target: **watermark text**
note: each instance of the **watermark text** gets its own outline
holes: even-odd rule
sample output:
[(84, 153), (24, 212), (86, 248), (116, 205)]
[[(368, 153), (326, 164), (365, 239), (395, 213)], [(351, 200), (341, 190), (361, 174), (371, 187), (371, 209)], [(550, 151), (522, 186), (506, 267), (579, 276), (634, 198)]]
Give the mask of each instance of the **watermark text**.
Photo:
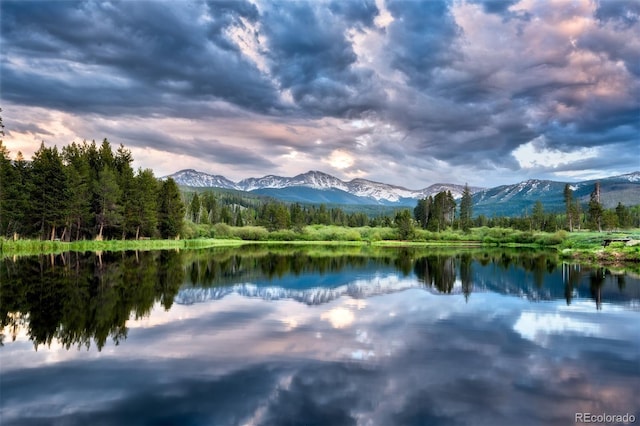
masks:
[(590, 413), (584, 412), (582, 413), (575, 413), (575, 423), (589, 423), (604, 424), (608, 423), (613, 424), (632, 424), (636, 422), (636, 416), (628, 413), (624, 414)]

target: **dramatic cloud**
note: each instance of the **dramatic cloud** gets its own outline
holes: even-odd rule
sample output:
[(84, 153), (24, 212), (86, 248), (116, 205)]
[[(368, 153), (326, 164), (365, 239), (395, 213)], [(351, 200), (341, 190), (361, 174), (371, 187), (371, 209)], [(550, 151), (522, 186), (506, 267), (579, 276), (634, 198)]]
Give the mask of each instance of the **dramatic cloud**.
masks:
[(362, 177), (419, 188), (438, 181), (490, 185), (513, 182), (532, 177), (557, 179), (611, 175), (640, 169), (637, 151), (640, 140), (640, 7), (635, 1), (552, 1), (513, 0), (409, 1), (389, 0), (286, 2), (264, 0), (171, 2), (7, 1), (0, 3), (1, 66), (0, 80), (6, 145), (12, 153), (32, 154), (41, 143), (64, 145), (73, 140), (106, 138), (131, 148), (138, 164), (163, 176), (183, 168), (194, 168), (239, 179), (253, 175), (275, 174), (292, 175), (320, 167), (342, 178)]

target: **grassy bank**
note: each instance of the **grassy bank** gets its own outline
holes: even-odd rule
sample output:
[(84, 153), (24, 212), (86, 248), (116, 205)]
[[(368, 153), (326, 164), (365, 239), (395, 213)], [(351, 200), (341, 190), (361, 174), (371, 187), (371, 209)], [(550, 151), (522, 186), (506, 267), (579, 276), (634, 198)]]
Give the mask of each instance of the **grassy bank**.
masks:
[(0, 239), (0, 253), (2, 256), (25, 255), (31, 255), (55, 253), (59, 253), (69, 251), (85, 252), (90, 251), (110, 251), (143, 250), (186, 249), (205, 248), (209, 247), (222, 246), (242, 245), (244, 242), (237, 240), (203, 239), (181, 240), (119, 240), (97, 241), (90, 240), (69, 242), (53, 241), (29, 240), (16, 240), (18, 241)]
[[(606, 233), (590, 232), (576, 232), (569, 234), (565, 240), (557, 247), (562, 258), (583, 262), (602, 264), (615, 264), (633, 262), (640, 263), (640, 231), (634, 230), (627, 232), (610, 232)], [(614, 241), (605, 247), (603, 242), (607, 239), (625, 239), (629, 238), (634, 241), (628, 242)]]
[(346, 227), (327, 225), (314, 225), (306, 226), (298, 230), (283, 230), (269, 231), (263, 227), (256, 226), (232, 227), (225, 224), (207, 225), (201, 225), (189, 224), (185, 234), (186, 238), (224, 238), (239, 239), (249, 241), (349, 241), (373, 243), (389, 241), (405, 241), (431, 244), (444, 243), (497, 245), (510, 244), (524, 244), (540, 246), (551, 246), (560, 244), (566, 237), (567, 233), (563, 231), (553, 233), (521, 231), (508, 228), (491, 228), (485, 227), (475, 228), (466, 233), (458, 230), (446, 230), (439, 232), (432, 232), (420, 229), (415, 229), (409, 238), (402, 238), (397, 228), (389, 227)]
[(66, 251), (113, 251), (136, 250), (189, 249), (223, 246), (237, 246), (248, 243), (259, 244), (286, 244), (360, 246), (364, 245), (385, 247), (404, 246), (427, 246), (522, 247), (556, 249), (563, 258), (579, 261), (603, 263), (640, 262), (640, 245), (628, 245), (623, 242), (614, 242), (603, 248), (604, 239), (627, 238), (640, 241), (640, 230), (616, 233), (578, 232), (568, 233), (562, 230), (554, 233), (521, 231), (505, 228), (475, 228), (467, 233), (456, 231), (431, 232), (424, 230), (415, 230), (410, 240), (400, 240), (397, 228), (385, 227), (374, 228), (370, 227), (353, 228), (319, 225), (307, 226), (299, 230), (285, 230), (271, 231), (257, 226), (235, 227), (219, 224), (212, 226), (200, 226), (187, 232), (188, 239), (176, 240), (125, 240), (65, 242), (55, 241), (25, 240), (12, 241), (0, 239), (0, 254), (4, 256), (58, 253)]

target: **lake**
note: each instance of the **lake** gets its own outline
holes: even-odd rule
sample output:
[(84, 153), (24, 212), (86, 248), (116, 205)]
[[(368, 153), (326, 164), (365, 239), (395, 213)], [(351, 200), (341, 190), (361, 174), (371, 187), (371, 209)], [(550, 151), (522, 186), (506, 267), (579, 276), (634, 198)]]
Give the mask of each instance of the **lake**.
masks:
[(553, 254), (526, 250), (438, 249), (247, 245), (239, 248), (180, 251), (104, 253), (72, 253), (0, 260), (2, 338), (0, 350), (0, 424), (5, 425), (575, 425), (576, 415), (633, 416), (640, 423), (640, 276), (619, 270), (561, 263)]

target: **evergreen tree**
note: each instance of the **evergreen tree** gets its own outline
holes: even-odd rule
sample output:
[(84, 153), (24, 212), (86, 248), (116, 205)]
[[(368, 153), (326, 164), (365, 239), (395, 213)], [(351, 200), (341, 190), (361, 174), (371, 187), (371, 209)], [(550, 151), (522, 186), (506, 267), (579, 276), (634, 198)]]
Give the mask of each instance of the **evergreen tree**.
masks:
[(108, 140), (105, 138), (102, 143), (98, 151), (98, 166), (100, 171), (106, 168), (115, 169), (115, 161), (111, 146)]
[(133, 215), (135, 201), (133, 196), (134, 190), (134, 172), (132, 166), (133, 158), (130, 151), (121, 144), (113, 158), (113, 165), (117, 178), (118, 185), (120, 189), (121, 193), (120, 205), (122, 206), (122, 217), (121, 234), (123, 239), (129, 234), (135, 233), (137, 218)]
[(427, 202), (428, 210), (427, 229), (434, 232), (439, 232), (445, 229), (448, 225), (452, 223), (455, 211), (456, 204), (450, 192), (441, 191), (433, 199), (429, 198)]
[(284, 204), (275, 202), (267, 202), (261, 212), (261, 222), (267, 229), (271, 231), (290, 228), (291, 224), (291, 217), (289, 211)]
[(628, 208), (624, 206), (620, 201), (615, 210), (617, 217), (618, 224), (622, 228), (626, 228), (630, 227), (631, 223), (630, 219), (631, 217), (630, 213)]
[(534, 205), (532, 215), (532, 222), (534, 230), (542, 230), (545, 225), (545, 218), (544, 209), (541, 201), (538, 200)]
[(48, 148), (42, 143), (39, 149), (34, 155), (31, 165), (31, 177), (32, 185), (30, 189), (30, 207), (29, 211), (30, 221), (43, 239), (49, 238), (53, 240), (57, 235), (57, 228), (64, 224), (67, 214), (65, 210), (68, 202), (69, 191), (62, 159), (56, 147)]
[(430, 204), (429, 199), (425, 198), (420, 200), (419, 199), (414, 211), (414, 217), (422, 229), (426, 229), (429, 216)]
[(472, 195), (468, 184), (465, 184), (460, 204), (460, 226), (464, 232), (469, 232), (472, 222)]
[[(3, 144), (0, 138), (0, 235), (9, 235), (15, 232), (16, 223), (21, 220), (17, 216), (17, 212), (13, 209), (15, 194), (18, 190), (17, 183), (17, 174), (10, 158), (8, 149)], [(0, 127), (0, 132), (2, 132), (2, 127)]]
[(291, 223), (294, 229), (298, 231), (301, 231), (305, 224), (305, 220), (304, 213), (299, 203), (293, 203), (290, 208), (290, 213)]
[(395, 224), (398, 230), (398, 234), (400, 239), (405, 240), (411, 239), (415, 232), (413, 220), (410, 211), (405, 209), (400, 211), (396, 213), (395, 220)]
[(161, 185), (159, 193), (158, 204), (158, 211), (159, 229), (160, 233), (163, 238), (172, 238), (179, 237), (182, 231), (183, 221), (185, 213), (185, 207), (181, 197), (179, 188), (175, 181), (171, 178), (167, 178)]
[(201, 207), (200, 196), (199, 198), (197, 191), (193, 196), (191, 201), (189, 205), (189, 219), (195, 223), (200, 223), (200, 215)]
[(73, 239), (78, 240), (82, 234), (84, 228), (86, 228), (91, 219), (91, 172), (85, 150), (86, 144), (83, 146), (73, 143), (71, 145), (64, 147), (62, 151), (64, 160), (66, 164), (65, 171), (67, 175), (67, 179), (70, 189), (69, 198), (67, 208), (67, 221), (69, 229), (69, 240)]
[(202, 200), (202, 205), (207, 214), (208, 223), (212, 223), (213, 224), (218, 223), (219, 219), (219, 215), (218, 202), (212, 191), (208, 191), (203, 195)]
[(98, 180), (94, 186), (94, 190), (98, 203), (98, 209), (96, 212), (96, 221), (98, 228), (97, 240), (101, 240), (104, 238), (103, 233), (105, 228), (114, 228), (122, 223), (122, 213), (121, 198), (122, 192), (118, 184), (115, 172), (109, 168), (104, 168), (99, 174)]
[(566, 210), (567, 221), (568, 229), (572, 233), (574, 224), (574, 220), (576, 213), (576, 208), (574, 204), (573, 197), (573, 191), (568, 183), (566, 184), (563, 192)]
[(220, 222), (230, 225), (232, 225), (233, 220), (233, 216), (231, 211), (228, 205), (223, 205), (220, 211)]
[(138, 170), (137, 174), (134, 179), (132, 195), (132, 203), (130, 203), (132, 221), (131, 223), (135, 229), (135, 238), (138, 240), (141, 234), (148, 237), (152, 236), (157, 233), (156, 229), (158, 224), (158, 196), (159, 186), (158, 182), (149, 168), (144, 170)]
[(619, 227), (618, 217), (615, 210), (605, 210), (602, 215), (602, 223), (605, 229), (609, 231)]
[(244, 226), (244, 222), (242, 218), (242, 211), (240, 207), (238, 206), (235, 210), (235, 218), (234, 225), (238, 227), (240, 227)]
[(324, 204), (320, 204), (319, 208), (318, 208), (316, 217), (314, 223), (329, 225), (330, 223), (330, 217), (327, 211), (326, 205)]
[(600, 233), (602, 230), (602, 218), (604, 211), (602, 204), (600, 202), (600, 183), (596, 182), (594, 186), (594, 190), (590, 196), (590, 200), (588, 208), (589, 221), (592, 228), (596, 228)]

